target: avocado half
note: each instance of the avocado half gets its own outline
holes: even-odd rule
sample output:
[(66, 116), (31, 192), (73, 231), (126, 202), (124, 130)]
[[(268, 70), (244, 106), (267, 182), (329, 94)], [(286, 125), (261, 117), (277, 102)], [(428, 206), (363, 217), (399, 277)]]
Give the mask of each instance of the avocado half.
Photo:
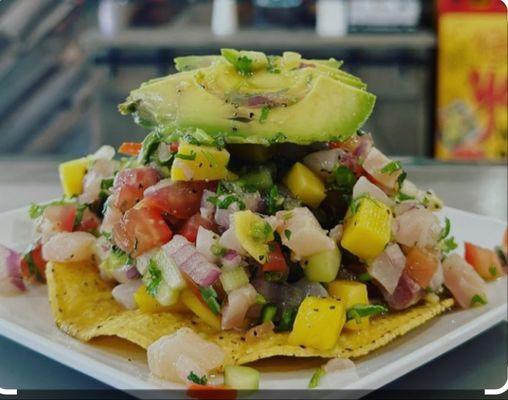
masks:
[(175, 67), (180, 72), (146, 82), (139, 88), (132, 91), (126, 101), (118, 106), (122, 114), (132, 114), (138, 124), (171, 136), (175, 139), (185, 136), (198, 142), (212, 142), (220, 138), (225, 143), (244, 143), (268, 145), (279, 142), (302, 144), (346, 139), (357, 131), (369, 117), (375, 104), (375, 96), (366, 91), (366, 85), (358, 78), (341, 70), (341, 62), (334, 60), (304, 60), (299, 53), (286, 52), (281, 56), (268, 56), (260, 52), (223, 49), (220, 56), (194, 56), (175, 58)]

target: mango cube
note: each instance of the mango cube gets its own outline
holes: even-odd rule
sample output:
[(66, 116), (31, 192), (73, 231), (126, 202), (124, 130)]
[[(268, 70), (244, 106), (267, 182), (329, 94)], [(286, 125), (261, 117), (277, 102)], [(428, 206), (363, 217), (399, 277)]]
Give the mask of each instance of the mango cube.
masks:
[(356, 208), (354, 212), (350, 209), (349, 213), (346, 219), (343, 236), (341, 242), (342, 247), (362, 259), (365, 260), (373, 259), (383, 252), (390, 239), (391, 235), (392, 214), (390, 208), (372, 197), (365, 197), (358, 200), (352, 200), (357, 202)]
[(208, 180), (216, 180), (230, 178), (230, 173), (227, 169), (230, 156), (229, 152), (225, 149), (218, 149), (212, 146), (201, 146), (185, 143), (181, 143), (171, 169), (171, 179), (175, 181)]
[[(360, 304), (365, 305), (369, 304), (367, 286), (360, 282), (344, 280), (337, 280), (328, 284), (328, 293), (333, 297), (339, 299), (344, 302), (346, 311), (352, 306)], [(369, 325), (369, 317), (362, 317), (359, 324), (356, 320), (346, 321), (345, 328), (351, 330), (357, 330), (365, 328)]]
[(320, 178), (306, 166), (299, 162), (296, 162), (283, 180), (283, 182), (293, 195), (307, 205), (313, 208), (317, 208), (326, 196), (326, 190), (324, 185)]
[(66, 196), (75, 196), (81, 194), (83, 190), (83, 179), (86, 173), (88, 168), (89, 162), (87, 158), (81, 158), (61, 163), (59, 166), (59, 174), (62, 187), (63, 191)]
[(288, 338), (288, 343), (292, 345), (311, 347), (323, 351), (329, 350), (335, 346), (346, 319), (344, 302), (331, 298), (323, 298), (308, 296), (301, 304), (295, 319), (293, 329)]
[(188, 313), (189, 310), (180, 300), (175, 304), (171, 306), (164, 306), (159, 303), (155, 298), (148, 293), (145, 285), (143, 283), (134, 294), (134, 300), (140, 311), (148, 313), (170, 312), (183, 313)]
[(219, 317), (213, 313), (207, 305), (202, 302), (194, 292), (190, 289), (184, 289), (180, 296), (182, 303), (204, 322), (217, 331), (221, 331), (221, 321)]

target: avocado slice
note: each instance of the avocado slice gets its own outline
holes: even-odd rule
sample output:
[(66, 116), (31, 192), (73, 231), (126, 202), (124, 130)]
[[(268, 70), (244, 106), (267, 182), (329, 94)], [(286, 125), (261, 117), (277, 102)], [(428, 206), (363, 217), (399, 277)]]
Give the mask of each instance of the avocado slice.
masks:
[(371, 114), (375, 101), (375, 96), (366, 91), (366, 85), (358, 78), (339, 69), (340, 63), (335, 60), (301, 60), (298, 53), (285, 53), (285, 57), (266, 56), (262, 53), (223, 49), (223, 56), (199, 56), (183, 57), (176, 60), (177, 66), (182, 72), (149, 81), (130, 93), (129, 98), (118, 107), (122, 114), (132, 114), (136, 122), (143, 126), (170, 135), (176, 140), (184, 136), (197, 142), (209, 144), (219, 138), (226, 143), (269, 145), (273, 143), (288, 142), (302, 145), (333, 140), (345, 140), (356, 132)]
[(217, 60), (221, 58), (220, 56), (212, 55), (208, 55), (204, 56), (189, 56), (175, 57), (174, 62), (175, 68), (178, 72), (195, 70), (195, 69), (207, 67), (211, 65)]

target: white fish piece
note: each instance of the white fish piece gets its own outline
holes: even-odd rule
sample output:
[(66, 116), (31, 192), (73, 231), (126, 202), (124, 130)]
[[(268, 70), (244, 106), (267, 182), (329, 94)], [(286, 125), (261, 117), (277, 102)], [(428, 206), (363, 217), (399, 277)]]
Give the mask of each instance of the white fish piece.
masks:
[[(305, 207), (298, 207), (288, 211), (278, 211), (276, 215), (280, 222), (278, 231), (281, 237), (283, 245), (290, 248), (293, 252), (296, 258), (300, 259), (323, 251), (335, 249), (336, 243), (327, 235), (327, 231), (321, 228), (320, 224), (310, 210)], [(286, 230), (291, 232), (290, 238), (283, 234)]]
[(375, 185), (362, 175), (355, 184), (353, 188), (353, 198), (368, 194), (379, 201), (383, 203), (389, 207), (393, 207), (396, 203), (391, 199), (390, 199), (382, 189)]
[(91, 259), (94, 254), (96, 238), (91, 233), (77, 231), (79, 232), (62, 232), (55, 235), (46, 243), (42, 246), (42, 254), (44, 259), (48, 261), (61, 262), (63, 263), (83, 261)]
[(397, 185), (397, 179), (403, 171), (400, 169), (392, 171), (382, 172), (385, 167), (392, 162), (392, 161), (376, 148), (374, 146), (368, 153), (362, 165), (365, 171), (371, 176), (378, 182), (388, 189), (393, 190)]
[(191, 371), (200, 376), (207, 374), (221, 365), (225, 357), (224, 353), (220, 347), (203, 339), (190, 328), (182, 328), (173, 334), (162, 337), (148, 347), (147, 352), (148, 363), (151, 373), (160, 378), (176, 382), (185, 382), (187, 377)]
[(444, 284), (449, 290), (462, 308), (468, 308), (474, 305), (475, 296), (486, 302), (488, 301), (486, 293), (486, 286), (485, 282), (469, 263), (466, 262), (465, 259), (456, 253), (453, 253), (446, 258), (443, 263)]
[(382, 253), (371, 262), (369, 264), (367, 270), (370, 275), (384, 287), (389, 294), (393, 294), (398, 284), (400, 278), (405, 267), (406, 262), (406, 258), (399, 246), (396, 244), (389, 244)]

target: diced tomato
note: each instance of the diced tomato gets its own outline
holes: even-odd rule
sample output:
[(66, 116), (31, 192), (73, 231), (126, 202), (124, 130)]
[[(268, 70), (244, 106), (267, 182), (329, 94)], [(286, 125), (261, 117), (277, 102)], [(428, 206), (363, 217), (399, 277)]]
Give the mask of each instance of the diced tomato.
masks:
[(465, 255), (464, 257), (467, 262), (473, 266), (476, 271), (483, 279), (488, 280), (496, 279), (504, 275), (504, 271), (498, 257), (494, 251), (478, 246), (468, 242), (465, 242)]
[(192, 181), (190, 182), (176, 182), (158, 189), (149, 191), (145, 194), (145, 198), (149, 198), (157, 208), (166, 213), (180, 219), (185, 219), (189, 218), (198, 212), (200, 208), (201, 200), (204, 189), (209, 188), (212, 183), (201, 181)]
[(436, 256), (426, 250), (416, 247), (412, 247), (406, 255), (406, 268), (407, 274), (423, 288), (427, 288), (438, 268), (438, 260)]
[(70, 232), (74, 229), (74, 224), (77, 212), (77, 207), (73, 204), (69, 204), (67, 205), (53, 205), (49, 206), (45, 209), (43, 214), (43, 218), (50, 221), (57, 231), (63, 231)]
[(209, 230), (213, 230), (216, 228), (215, 224), (211, 221), (201, 216), (199, 212), (189, 218), (183, 225), (179, 232), (183, 236), (187, 238), (190, 242), (195, 243), (196, 241), (197, 233), (200, 225)]
[(135, 168), (125, 169), (119, 172), (115, 177), (113, 187), (115, 189), (122, 187), (127, 186), (144, 190), (149, 187), (157, 183), (160, 179), (160, 175), (158, 171), (154, 168), (148, 167), (141, 167)]
[[(142, 147), (142, 143), (136, 142), (126, 142), (122, 143), (118, 150), (119, 153), (131, 156), (137, 156), (141, 151)], [(175, 153), (178, 151), (178, 144), (177, 142), (173, 142), (168, 145), (170, 152)]]
[(122, 186), (115, 190), (115, 192), (113, 195), (113, 206), (120, 210), (123, 213), (135, 206), (143, 197), (143, 190), (135, 187), (127, 186)]
[(46, 262), (42, 257), (42, 245), (39, 244), (27, 251), (23, 256), (21, 263), (21, 273), (24, 279), (30, 282), (46, 282), (45, 272)]
[(268, 256), (268, 260), (262, 267), (264, 272), (277, 272), (286, 273), (288, 270), (288, 266), (279, 243), (274, 241), (269, 244), (271, 250)]
[(137, 156), (141, 150), (142, 146), (142, 143), (134, 142), (126, 142), (122, 143), (118, 150), (119, 153), (131, 156)]
[(147, 251), (160, 246), (166, 243), (172, 238), (173, 234), (163, 218), (157, 210), (146, 208), (132, 208), (126, 212), (121, 221), (113, 227), (113, 235), (115, 243), (123, 250), (135, 257)]
[(81, 221), (79, 224), (75, 229), (75, 230), (80, 231), (92, 232), (100, 226), (101, 222), (97, 215), (91, 211), (87, 208), (83, 211), (82, 219), (81, 217)]
[(328, 143), (329, 148), (331, 149), (340, 148), (342, 147), (342, 143), (340, 142), (334, 141), (332, 141)]
[(228, 387), (223, 385), (217, 386), (212, 385), (208, 385), (190, 384), (188, 387), (187, 394), (189, 397), (197, 399), (222, 399), (226, 400), (230, 399), (232, 400), (237, 398), (237, 391)]

